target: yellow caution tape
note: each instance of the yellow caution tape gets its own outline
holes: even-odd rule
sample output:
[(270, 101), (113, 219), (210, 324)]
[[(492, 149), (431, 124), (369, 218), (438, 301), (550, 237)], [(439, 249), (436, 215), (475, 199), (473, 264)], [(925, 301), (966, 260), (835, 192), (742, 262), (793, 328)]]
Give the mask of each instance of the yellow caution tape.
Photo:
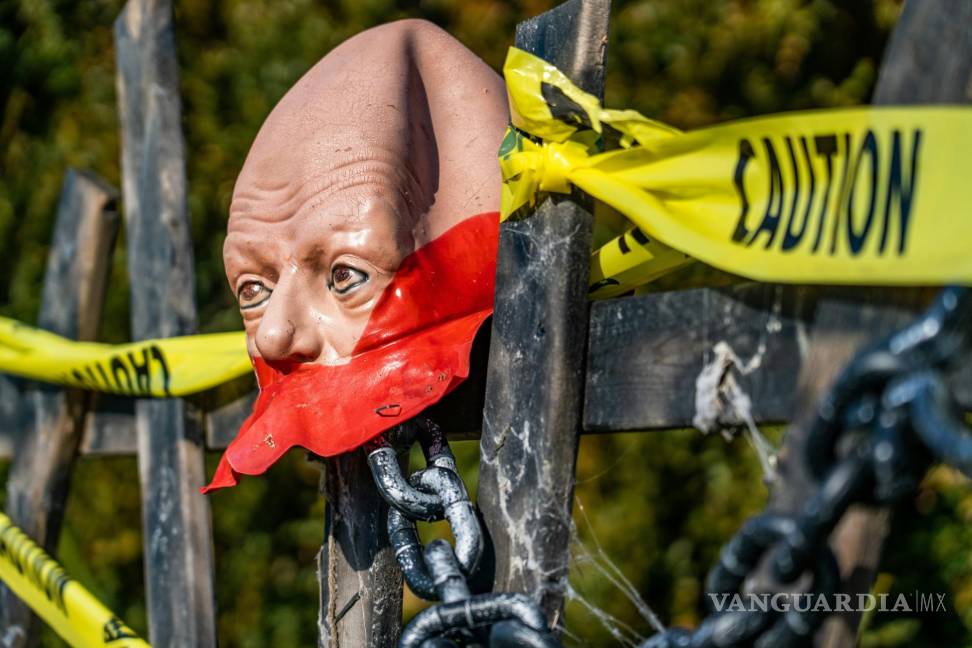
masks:
[(82, 648), (106, 647), (115, 648), (147, 648), (148, 644), (137, 636), (130, 628), (114, 615), (80, 584), (66, 575), (62, 567), (11, 522), (10, 518), (0, 512), (0, 577), (8, 587), (71, 646)]
[[(575, 186), (600, 201), (594, 235), (601, 244), (592, 254), (590, 296), (601, 299), (626, 292), (696, 259), (731, 273), (763, 281), (794, 283), (903, 284), (972, 283), (972, 255), (965, 249), (972, 238), (972, 221), (963, 215), (972, 203), (972, 185), (966, 152), (972, 149), (972, 109), (965, 107), (862, 108), (800, 112), (738, 121), (685, 133), (629, 110), (604, 109), (596, 98), (573, 85), (559, 70), (529, 53), (511, 47), (504, 69), (513, 120), (499, 151), (503, 181), (501, 218), (520, 217), (546, 192), (569, 193)], [(0, 317), (0, 371), (48, 382), (133, 396), (180, 396), (207, 389), (252, 371), (242, 332), (154, 340), (118, 346), (75, 342)], [(617, 150), (601, 151), (604, 140), (620, 146)], [(607, 207), (624, 216), (604, 215)]]
[[(872, 284), (972, 284), (972, 256), (968, 252), (972, 222), (965, 214), (972, 202), (968, 151), (972, 149), (972, 109), (964, 107), (862, 108), (800, 112), (738, 121), (686, 133), (648, 119), (633, 110), (605, 110), (595, 97), (580, 90), (554, 67), (527, 52), (511, 48), (504, 67), (513, 123), (499, 151), (503, 177), (502, 218), (518, 217), (545, 192), (567, 193), (573, 185), (622, 213), (631, 223), (594, 254), (591, 276), (592, 298), (622, 293), (686, 262), (686, 254), (723, 270), (762, 281), (798, 283)], [(618, 140), (619, 150), (600, 152), (603, 140)]]
[(0, 371), (50, 383), (124, 395), (161, 397), (182, 396), (208, 389), (253, 371), (246, 349), (244, 332), (209, 334), (153, 340), (117, 345), (73, 341), (10, 319), (0, 318)]

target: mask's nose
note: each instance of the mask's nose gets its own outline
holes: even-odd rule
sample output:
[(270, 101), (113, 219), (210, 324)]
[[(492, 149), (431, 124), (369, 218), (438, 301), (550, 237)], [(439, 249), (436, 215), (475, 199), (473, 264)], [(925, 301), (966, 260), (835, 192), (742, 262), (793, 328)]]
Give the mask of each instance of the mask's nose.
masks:
[(275, 288), (262, 315), (255, 334), (255, 345), (260, 355), (269, 365), (282, 372), (288, 372), (301, 363), (313, 362), (322, 355), (323, 342), (313, 307), (309, 301), (296, 294), (290, 282), (280, 282)]

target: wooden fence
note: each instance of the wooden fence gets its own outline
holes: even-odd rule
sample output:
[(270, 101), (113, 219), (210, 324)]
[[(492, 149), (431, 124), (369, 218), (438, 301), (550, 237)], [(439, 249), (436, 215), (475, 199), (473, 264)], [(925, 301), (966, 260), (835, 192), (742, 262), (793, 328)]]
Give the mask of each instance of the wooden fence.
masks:
[[(742, 284), (631, 297), (590, 304), (586, 296), (593, 207), (587, 197), (578, 193), (545, 201), (531, 218), (501, 226), (495, 313), (491, 328), (476, 342), (471, 380), (429, 412), (453, 438), (481, 438), (479, 503), (493, 552), (492, 577), (495, 589), (523, 591), (539, 600), (552, 624), (561, 622), (567, 578), (574, 467), (579, 434), (678, 428), (693, 424), (695, 380), (713, 357), (716, 342), (725, 342), (742, 357), (763, 353), (758, 369), (733, 375), (752, 400), (756, 423), (791, 421), (770, 499), (777, 511), (796, 512), (811, 483), (796, 461), (815, 399), (861, 343), (897, 327), (928, 300), (929, 291)], [(204, 450), (225, 448), (255, 398), (252, 379), (241, 379), (191, 399), (153, 400), (100, 396), (4, 378), (0, 380), (0, 455), (13, 458), (7, 490), (10, 517), (49, 551), (56, 547), (73, 460), (79, 455), (137, 454), (142, 490), (150, 642), (157, 646), (203, 647), (216, 645), (211, 529), (207, 500), (201, 494)], [(180, 104), (171, 3), (165, 0), (130, 0), (115, 24), (122, 140), (122, 193), (131, 284), (132, 339), (190, 334), (196, 327)], [(400, 631), (402, 580), (384, 532), (385, 509), (360, 451), (326, 461), (322, 488), (329, 504), (320, 564), (320, 646), (394, 646)], [(118, 192), (88, 173), (66, 173), (45, 279), (39, 326), (71, 338), (88, 341), (96, 334), (118, 222)], [(882, 65), (874, 103), (969, 103), (972, 99), (972, 4), (964, 0), (910, 0), (905, 6)], [(517, 27), (516, 45), (554, 63), (587, 92), (602, 95), (608, 45), (609, 0), (572, 0)], [(847, 593), (869, 590), (889, 519), (887, 511), (851, 510), (833, 537)], [(36, 619), (5, 590), (2, 621), (15, 645), (37, 645)], [(844, 613), (825, 624), (817, 645), (853, 646), (858, 617)], [(958, 380), (962, 405), (972, 409), (972, 380)]]

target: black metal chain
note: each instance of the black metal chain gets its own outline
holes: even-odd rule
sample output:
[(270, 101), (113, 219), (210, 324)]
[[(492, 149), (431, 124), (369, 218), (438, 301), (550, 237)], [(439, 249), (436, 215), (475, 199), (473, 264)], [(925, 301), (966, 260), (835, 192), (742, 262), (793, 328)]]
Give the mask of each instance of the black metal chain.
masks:
[[(751, 577), (756, 577), (765, 556), (778, 587), (800, 585), (815, 596), (835, 594), (841, 584), (837, 564), (827, 540), (851, 503), (889, 505), (914, 492), (922, 475), (934, 462), (947, 462), (972, 478), (972, 439), (946, 381), (948, 372), (967, 359), (972, 333), (972, 289), (947, 287), (921, 317), (907, 327), (859, 353), (820, 402), (809, 430), (802, 458), (819, 486), (795, 517), (765, 513), (750, 519), (723, 549), (719, 561), (707, 578), (706, 591), (715, 596), (738, 594)], [(748, 646), (759, 648), (807, 646), (828, 613), (769, 606), (760, 609), (711, 612), (695, 630), (671, 629), (644, 642), (640, 648), (730, 648)]]
[[(945, 379), (972, 347), (972, 289), (947, 287), (921, 317), (907, 327), (859, 353), (819, 403), (801, 456), (818, 487), (797, 515), (764, 513), (750, 519), (722, 549), (720, 559), (707, 578), (706, 591), (714, 596), (739, 594), (767, 561), (776, 588), (796, 587), (815, 596), (831, 596), (840, 589), (840, 574), (827, 538), (853, 503), (891, 505), (915, 490), (921, 477), (932, 463), (945, 461), (972, 478), (972, 438)], [(442, 602), (419, 613), (402, 633), (401, 648), (446, 648), (459, 645), (500, 647), (515, 646), (550, 648), (560, 645), (536, 603), (524, 595), (509, 593), (472, 594), (468, 583), (476, 571), (483, 551), (483, 532), (444, 436), (435, 423), (417, 418), (386, 433), (368, 446), (368, 461), (382, 495), (390, 505), (387, 532), (406, 580), (416, 596)], [(694, 631), (672, 628), (643, 642), (640, 648), (771, 648), (808, 646), (829, 612), (814, 607), (785, 609), (767, 606), (760, 609), (712, 611)], [(414, 521), (448, 520), (456, 542), (455, 550), (443, 539), (421, 546)], [(409, 448), (418, 438), (428, 465), (405, 480), (398, 462), (398, 452)]]
[[(555, 635), (549, 631), (544, 614), (532, 598), (516, 593), (472, 593), (469, 582), (476, 574), (483, 552), (484, 539), (479, 520), (456, 466), (455, 459), (439, 427), (426, 418), (416, 418), (391, 430), (366, 446), (368, 462), (380, 492), (390, 506), (387, 521), (388, 536), (406, 581), (416, 595), (426, 600), (442, 602), (418, 613), (402, 633), (400, 648), (448, 648), (460, 645), (467, 646), (553, 648), (561, 646)], [(447, 519), (455, 540), (455, 549), (444, 540), (435, 540), (423, 547), (419, 540), (415, 521), (436, 521)], [(409, 450), (417, 438), (426, 460), (426, 467), (405, 479), (398, 460), (398, 453)]]

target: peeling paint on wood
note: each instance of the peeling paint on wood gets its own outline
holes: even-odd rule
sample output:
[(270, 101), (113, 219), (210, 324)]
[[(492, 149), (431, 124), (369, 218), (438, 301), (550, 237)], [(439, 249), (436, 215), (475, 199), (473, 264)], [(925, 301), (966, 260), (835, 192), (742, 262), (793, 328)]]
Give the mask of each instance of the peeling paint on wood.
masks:
[[(90, 341), (95, 339), (102, 310), (111, 255), (118, 229), (117, 191), (92, 174), (69, 169), (64, 178), (53, 237), (49, 251), (38, 326), (67, 338)], [(15, 397), (20, 403), (16, 419), (10, 421), (10, 429), (20, 429), (7, 484), (7, 512), (15, 523), (49, 553), (55, 550), (66, 503), (72, 466), (77, 453), (85, 414), (91, 403), (90, 394), (77, 390), (65, 390), (54, 386), (30, 383)], [(3, 587), (3, 628), (17, 626), (25, 631), (9, 644), (14, 647), (39, 645), (39, 622), (29, 609)]]
[(386, 525), (388, 506), (379, 493), (362, 449), (325, 460), (322, 481), (322, 492), (327, 501), (324, 543), (318, 558), (318, 573), (321, 594), (319, 616), (319, 648), (355, 648), (362, 646), (377, 648), (392, 648), (397, 645), (401, 628), (402, 612), (403, 578), (388, 540)]
[[(481, 466), (478, 501), (495, 553), (494, 591), (521, 591), (539, 600), (553, 628), (559, 626), (567, 583), (574, 474), (584, 383), (584, 366), (588, 319), (587, 286), (592, 223), (591, 205), (586, 197), (579, 195), (545, 200), (530, 218), (501, 225), (495, 303), (481, 442)], [(609, 2), (572, 0), (517, 27), (516, 45), (554, 63), (587, 92), (602, 96)]]
[[(196, 331), (193, 264), (186, 191), (185, 160), (181, 123), (181, 106), (171, 3), (167, 0), (129, 0), (114, 27), (118, 71), (117, 81), (122, 147), (122, 177), (131, 296), (133, 340), (191, 334)], [(205, 482), (201, 415), (183, 399), (140, 399), (136, 401), (136, 428), (143, 509), (146, 580), (150, 639), (153, 646), (187, 648), (216, 645), (211, 527), (208, 503), (198, 490)]]

